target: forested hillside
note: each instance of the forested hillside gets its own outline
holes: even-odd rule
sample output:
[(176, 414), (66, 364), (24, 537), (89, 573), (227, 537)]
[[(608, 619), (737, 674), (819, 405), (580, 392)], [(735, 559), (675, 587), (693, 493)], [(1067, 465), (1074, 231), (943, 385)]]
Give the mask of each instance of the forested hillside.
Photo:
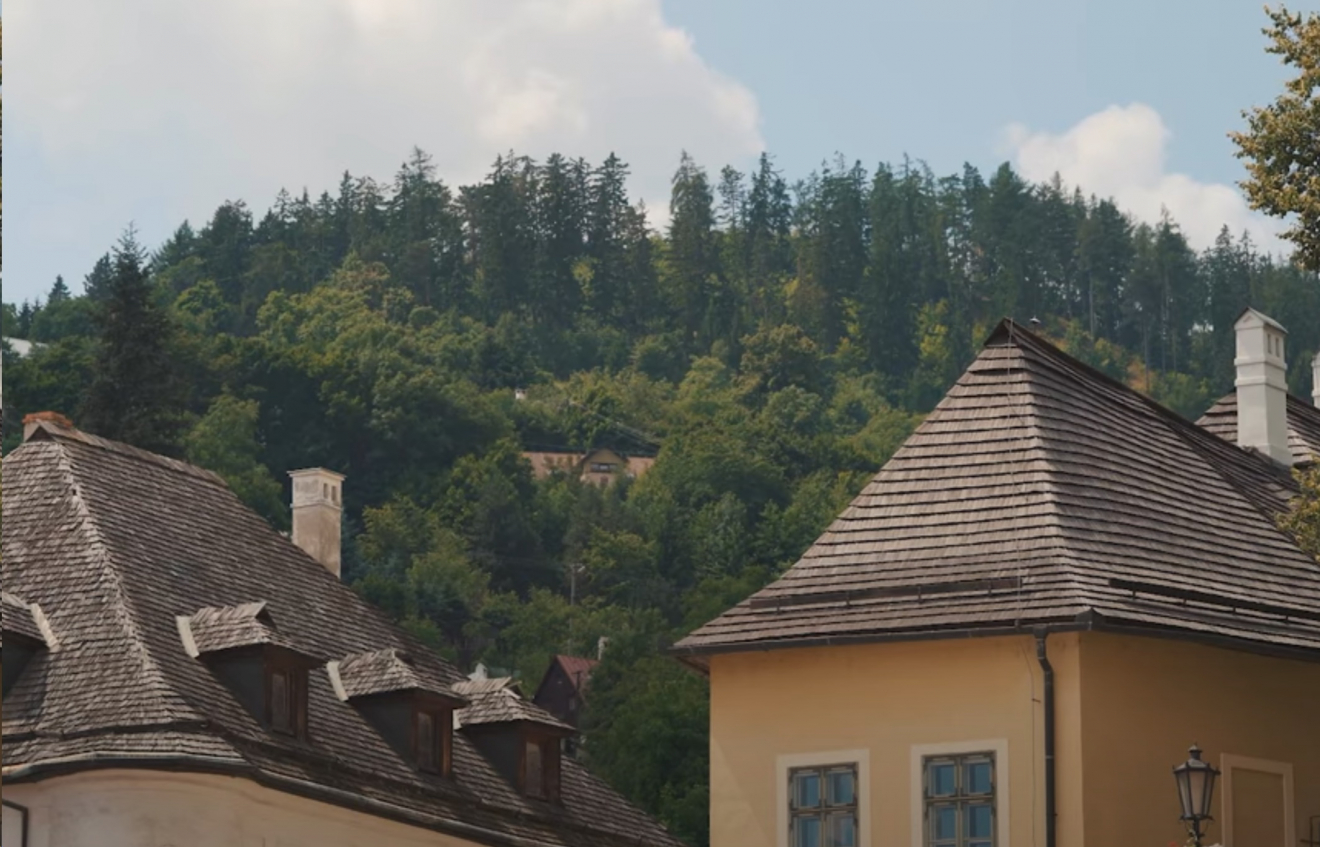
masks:
[[(467, 669), (477, 661), (518, 673), (533, 687), (555, 651), (594, 656), (602, 636), (609, 641), (588, 705), (587, 761), (603, 776), (696, 845), (707, 831), (705, 683), (662, 654), (664, 645), (753, 591), (792, 563), (943, 395), (1000, 317), (1040, 318), (1042, 330), (1079, 357), (1193, 418), (1232, 386), (1233, 318), (1249, 302), (1288, 326), (1293, 392), (1310, 395), (1310, 358), (1320, 346), (1320, 287), (1315, 276), (1258, 254), (1248, 241), (1225, 231), (1210, 251), (1193, 252), (1172, 220), (1137, 224), (1110, 203), (1055, 184), (1028, 185), (1006, 165), (987, 177), (970, 168), (943, 178), (912, 162), (869, 170), (840, 159), (791, 184), (765, 156), (749, 175), (727, 167), (714, 176), (684, 155), (674, 178), (668, 225), (659, 233), (627, 192), (624, 162), (502, 157), (479, 185), (447, 186), (417, 150), (389, 184), (345, 174), (336, 193), (281, 195), (259, 217), (242, 201), (226, 202), (198, 229), (186, 224), (149, 254), (129, 236), (88, 272), (78, 294), (58, 279), (42, 303), (4, 304), (3, 334), (43, 344), (27, 358), (5, 349), (5, 451), (17, 446), (22, 414), (51, 408), (84, 428), (182, 456), (219, 472), (246, 501), (280, 527), (288, 525), (286, 470), (322, 465), (347, 474), (345, 580)], [(659, 457), (648, 474), (601, 490), (563, 475), (534, 480), (524, 449), (605, 446)]]

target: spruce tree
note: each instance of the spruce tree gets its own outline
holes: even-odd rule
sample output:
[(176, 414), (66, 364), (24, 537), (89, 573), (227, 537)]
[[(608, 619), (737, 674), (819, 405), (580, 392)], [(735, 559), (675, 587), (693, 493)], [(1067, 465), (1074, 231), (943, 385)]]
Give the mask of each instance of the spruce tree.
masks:
[(130, 229), (121, 239), (112, 256), (113, 271), (106, 285), (105, 299), (99, 304), (95, 317), (99, 337), (92, 377), (77, 423), (92, 433), (167, 455), (175, 455), (184, 423), (185, 385), (172, 353), (174, 328), (168, 314), (154, 303), (153, 288), (145, 266), (145, 254)]
[(70, 299), (70, 292), (61, 275), (57, 275), (56, 279), (51, 289), (47, 299), (47, 305), (52, 306)]

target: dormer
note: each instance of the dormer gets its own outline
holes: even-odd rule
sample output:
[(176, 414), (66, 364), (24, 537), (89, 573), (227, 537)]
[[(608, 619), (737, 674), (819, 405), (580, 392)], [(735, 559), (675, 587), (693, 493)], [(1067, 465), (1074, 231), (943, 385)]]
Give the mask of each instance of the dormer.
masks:
[(31, 660), (40, 652), (57, 649), (57, 643), (46, 619), (39, 606), (28, 603), (9, 593), (0, 593), (0, 631), (3, 671), (1, 696), (6, 695), (21, 676)]
[(203, 608), (192, 615), (176, 619), (183, 645), (190, 656), (202, 660), (268, 730), (305, 741), (308, 737), (308, 672), (319, 663), (308, 649), (278, 630), (265, 601), (259, 601), (235, 606)]
[(506, 679), (482, 679), (456, 683), (453, 690), (468, 698), (470, 705), (457, 712), (457, 723), (483, 754), (524, 796), (552, 803), (560, 802), (561, 768), (561, 752), (564, 740), (572, 737), (574, 730), (544, 710), (521, 698)]
[(351, 703), (398, 753), (420, 771), (446, 777), (452, 773), (452, 737), (455, 711), (467, 704), (437, 673), (421, 666), (405, 652), (390, 648), (377, 651), (354, 654), (327, 664), (326, 669), (333, 688), (341, 701)]

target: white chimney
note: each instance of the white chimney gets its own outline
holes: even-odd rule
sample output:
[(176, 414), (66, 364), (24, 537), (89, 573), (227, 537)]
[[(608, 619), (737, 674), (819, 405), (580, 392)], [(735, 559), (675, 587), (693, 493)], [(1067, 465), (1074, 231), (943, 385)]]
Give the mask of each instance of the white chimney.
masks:
[(1313, 368), (1313, 404), (1320, 408), (1320, 353), (1317, 353), (1312, 362)]
[(1258, 450), (1280, 464), (1291, 466), (1294, 460), (1288, 445), (1286, 366), (1284, 345), (1287, 331), (1277, 322), (1253, 309), (1247, 309), (1236, 322), (1236, 366), (1237, 430), (1239, 446)]
[(289, 472), (293, 481), (292, 510), (292, 542), (322, 564), (338, 578), (341, 573), (341, 528), (343, 475), (324, 469), (316, 468)]

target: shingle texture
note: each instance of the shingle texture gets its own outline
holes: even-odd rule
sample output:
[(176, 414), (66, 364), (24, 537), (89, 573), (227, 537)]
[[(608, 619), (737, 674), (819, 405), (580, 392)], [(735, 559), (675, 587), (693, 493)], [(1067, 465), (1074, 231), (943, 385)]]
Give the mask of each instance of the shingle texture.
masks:
[(238, 648), (266, 645), (280, 646), (311, 657), (316, 657), (316, 647), (299, 641), (277, 628), (266, 602), (259, 601), (226, 607), (207, 607), (181, 619), (180, 625), (185, 647), (198, 655), (205, 655)]
[(415, 662), (411, 656), (396, 648), (353, 654), (334, 665), (334, 672), (339, 676), (346, 698), (350, 698), (395, 692), (416, 691), (439, 694), (452, 699), (458, 699), (450, 680), (429, 672)]
[[(1299, 464), (1313, 462), (1320, 458), (1320, 409), (1300, 398), (1288, 394), (1286, 406), (1288, 423), (1289, 445), (1295, 462)], [(1234, 392), (1222, 398), (1197, 421), (1198, 425), (1233, 444), (1237, 444), (1237, 398)]]
[(454, 691), (469, 701), (468, 706), (457, 711), (456, 717), (460, 726), (526, 722), (570, 732), (572, 728), (535, 704), (520, 697), (510, 686), (507, 678), (499, 679), (469, 680), (453, 684)]
[[(562, 807), (522, 797), (459, 731), (453, 743), (453, 779), (422, 774), (401, 758), (356, 708), (336, 695), (325, 664), (309, 674), (309, 741), (303, 742), (267, 732), (206, 664), (186, 651), (178, 620), (185, 617), (201, 641), (215, 646), (275, 633), (325, 661), (389, 651), (411, 657), (410, 671), (426, 684), (442, 687), (464, 680), (458, 671), (403, 632), (239, 502), (217, 477), (199, 469), (45, 422), (23, 446), (4, 458), (2, 581), (6, 591), (41, 607), (61, 649), (37, 652), (4, 700), (2, 758), (6, 782), (38, 776), (45, 762), (77, 756), (149, 766), (229, 768), (270, 785), (301, 791), (483, 842), (558, 845), (673, 845), (679, 842), (570, 759), (563, 763)], [(385, 667), (375, 684), (398, 670)]]
[(1010, 322), (1004, 322), (946, 397), (856, 499), (782, 577), (677, 644), (677, 653), (697, 654), (839, 639), (926, 635), (943, 631), (1017, 629), (1039, 624), (1130, 626), (1314, 655), (1320, 651), (1320, 567), (1274, 525), (1296, 488), (1287, 471), (1192, 424), (1085, 366)]

